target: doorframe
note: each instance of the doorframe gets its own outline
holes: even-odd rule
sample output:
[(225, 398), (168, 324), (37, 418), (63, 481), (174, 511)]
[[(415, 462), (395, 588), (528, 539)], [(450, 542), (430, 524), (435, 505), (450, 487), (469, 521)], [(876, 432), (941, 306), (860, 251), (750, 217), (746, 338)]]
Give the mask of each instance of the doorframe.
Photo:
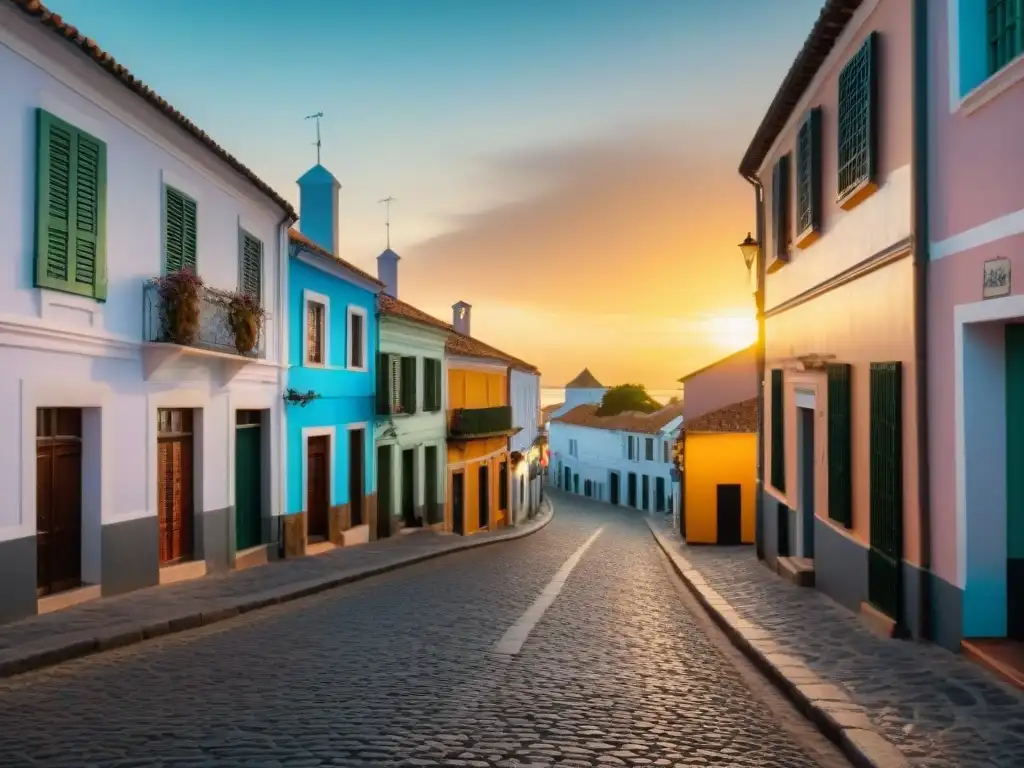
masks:
[[(206, 509), (205, 500), (205, 460), (208, 438), (212, 439), (213, 428), (207, 429), (205, 416), (210, 403), (210, 395), (199, 390), (172, 390), (165, 392), (150, 394), (147, 398), (147, 486), (146, 490), (148, 514), (156, 518), (159, 513), (157, 466), (158, 456), (158, 410), (163, 409), (193, 410), (192, 454), (193, 490), (193, 546), (200, 529), (203, 515)], [(232, 446), (234, 435), (233, 429), (226, 437), (226, 449), (230, 462), (234, 452)], [(228, 475), (231, 479), (227, 493), (233, 495), (233, 475)], [(206, 550), (194, 546), (193, 552), (197, 554)], [(192, 562), (205, 562), (205, 558), (196, 557)], [(129, 520), (135, 517), (124, 517), (117, 520)], [(229, 421), (234, 418), (229, 414)]]
[[(284, 476), (287, 470), (284, 462), (287, 456), (286, 443), (280, 436), (288, 434), (280, 428), (284, 409), (279, 402), (280, 394), (275, 393), (228, 393), (228, 411), (229, 415), (228, 434), (233, 437), (237, 425), (236, 416), (238, 410), (256, 410), (265, 413), (261, 418), (261, 457), (263, 516), (265, 520), (273, 521), (285, 507), (282, 497), (285, 492)], [(228, 505), (234, 507), (235, 501), (233, 481), (236, 461), (234, 440), (230, 438), (228, 452), (228, 477), (232, 478), (228, 491)], [(274, 537), (276, 526), (270, 525), (270, 534)]]
[(466, 520), (466, 496), (468, 484), (467, 483), (465, 466), (463, 465), (453, 469), (449, 469), (447, 475), (450, 480), (453, 491), (455, 483), (454, 478), (457, 474), (462, 476), (462, 533), (456, 531), (454, 515), (454, 506), (455, 498), (454, 493), (445, 495), (451, 497), (446, 500), (446, 507), (448, 511), (450, 523), (448, 527), (450, 532), (465, 536)]
[(301, 511), (306, 512), (308, 504), (308, 488), (307, 484), (308, 464), (308, 439), (312, 437), (328, 436), (329, 447), (328, 478), (329, 476), (328, 503), (329, 508), (334, 505), (335, 480), (336, 476), (335, 466), (337, 457), (336, 440), (336, 429), (333, 425), (328, 427), (305, 427), (301, 429), (301, 448), (300, 485), (302, 505)]
[[(229, 433), (235, 439), (238, 426), (237, 419), (238, 410), (260, 412), (259, 428), (260, 432), (260, 495), (261, 509), (260, 522), (261, 526), (260, 543), (255, 547), (266, 547), (270, 542), (270, 533), (274, 527), (268, 525), (268, 521), (273, 519), (272, 506), (274, 481), (272, 470), (272, 454), (273, 446), (270, 435), (272, 429), (273, 415), (272, 409), (268, 404), (261, 407), (247, 407), (254, 404), (244, 399), (236, 400), (232, 397), (229, 401)], [(229, 467), (228, 472), (229, 481), (228, 485), (229, 507), (235, 511), (237, 499), (235, 494), (237, 458), (236, 454), (237, 440), (231, 438), (228, 456)], [(237, 522), (235, 514), (229, 517), (229, 541), (232, 559), (238, 554), (237, 543)], [(240, 401), (242, 405), (236, 407)]]
[[(369, 429), (369, 422), (364, 421), (346, 424), (346, 453), (347, 465), (349, 472), (351, 467), (351, 457), (348, 451), (351, 445), (351, 431), (362, 431), (362, 441), (363, 453), (362, 462), (363, 476), (360, 486), (362, 491), (361, 508), (361, 519), (360, 526), (369, 525), (368, 514), (365, 498), (376, 490), (376, 445), (375, 441), (370, 441), (373, 447), (370, 452), (371, 458), (367, 459), (368, 435), (372, 435)], [(349, 504), (351, 510), (352, 499), (349, 497)], [(349, 488), (345, 492), (350, 495)], [(334, 463), (332, 459), (332, 473)], [(348, 486), (351, 487), (351, 478)], [(333, 474), (331, 482), (333, 486)], [(368, 474), (371, 479), (367, 480)]]

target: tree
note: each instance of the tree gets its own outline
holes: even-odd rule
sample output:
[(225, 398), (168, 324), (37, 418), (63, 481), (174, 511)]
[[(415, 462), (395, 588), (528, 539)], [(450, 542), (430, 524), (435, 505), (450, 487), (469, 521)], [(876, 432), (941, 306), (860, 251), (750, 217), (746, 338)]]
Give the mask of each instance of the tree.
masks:
[(660, 410), (662, 406), (649, 395), (643, 385), (637, 384), (622, 384), (608, 389), (605, 393), (596, 414), (600, 416), (612, 416), (629, 411), (638, 411), (644, 413), (650, 413)]
[(672, 405), (676, 404), (680, 402), (680, 398), (677, 396), (672, 396), (668, 401), (666, 405)]

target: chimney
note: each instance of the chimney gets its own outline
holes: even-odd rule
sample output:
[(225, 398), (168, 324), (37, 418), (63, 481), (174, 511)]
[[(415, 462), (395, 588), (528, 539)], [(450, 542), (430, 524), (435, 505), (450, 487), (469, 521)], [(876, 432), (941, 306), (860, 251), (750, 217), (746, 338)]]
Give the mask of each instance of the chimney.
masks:
[(385, 287), (384, 292), (394, 298), (398, 298), (398, 264), (400, 257), (392, 250), (388, 248), (377, 257), (377, 276), (380, 281)]
[(471, 305), (465, 302), (461, 301), (452, 306), (453, 312), (453, 325), (456, 331), (466, 336), (470, 336)]
[(338, 256), (338, 240), (339, 224), (338, 217), (340, 183), (328, 170), (318, 163), (303, 175), (298, 181), (300, 192), (300, 215), (299, 228), (301, 233), (333, 255)]

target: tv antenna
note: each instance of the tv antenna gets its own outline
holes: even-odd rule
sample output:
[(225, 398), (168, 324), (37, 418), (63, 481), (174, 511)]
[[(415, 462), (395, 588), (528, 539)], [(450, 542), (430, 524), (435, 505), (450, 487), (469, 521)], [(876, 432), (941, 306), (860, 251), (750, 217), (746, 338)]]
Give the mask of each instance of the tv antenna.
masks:
[(386, 208), (386, 247), (390, 250), (390, 204), (396, 199), (391, 195), (377, 202), (385, 204)]
[(305, 120), (314, 119), (316, 122), (316, 130), (317, 138), (315, 144), (317, 151), (317, 164), (319, 165), (321, 161), (321, 143), (320, 124), (320, 120), (324, 115), (323, 111), (310, 115), (306, 116)]

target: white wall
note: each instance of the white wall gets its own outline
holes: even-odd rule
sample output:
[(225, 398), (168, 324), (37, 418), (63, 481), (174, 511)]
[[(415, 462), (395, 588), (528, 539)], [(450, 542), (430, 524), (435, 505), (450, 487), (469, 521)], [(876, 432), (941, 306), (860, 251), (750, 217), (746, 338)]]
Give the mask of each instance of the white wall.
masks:
[(561, 415), (578, 406), (584, 404), (599, 404), (607, 388), (592, 388), (588, 389), (578, 388), (565, 388), (565, 401), (563, 405), (550, 414), (551, 418)]
[(520, 432), (513, 436), (510, 441), (510, 451), (529, 451), (539, 433), (540, 405), (540, 375), (527, 373), (513, 368), (510, 372), (510, 404), (512, 408), (513, 427), (522, 427)]
[[(103, 524), (157, 514), (155, 411), (157, 407), (202, 408), (202, 455), (208, 463), (198, 475), (197, 511), (223, 508), (233, 503), (234, 408), (271, 409), (273, 482), (271, 505), (276, 509), (283, 492), (283, 459), (280, 455), (281, 379), (276, 363), (284, 348), (276, 324), (283, 319), (279, 279), (282, 269), (283, 211), (196, 140), (135, 95), (72, 46), (7, 4), (0, 8), (0, 162), (0, 231), (4, 232), (0, 268), (0, 418), (0, 541), (35, 533), (34, 409), (49, 406), (99, 408), (102, 438), (100, 510)], [(240, 225), (264, 243), (264, 304), (269, 309), (266, 363), (228, 365), (219, 357), (186, 357), (155, 367), (156, 357), (141, 352), (143, 325), (143, 281), (160, 274), (162, 266), (162, 184), (167, 181), (198, 201), (198, 271), (212, 287), (237, 289)], [(41, 107), (107, 144), (106, 243), (108, 290), (106, 302), (34, 288), (36, 109)]]

